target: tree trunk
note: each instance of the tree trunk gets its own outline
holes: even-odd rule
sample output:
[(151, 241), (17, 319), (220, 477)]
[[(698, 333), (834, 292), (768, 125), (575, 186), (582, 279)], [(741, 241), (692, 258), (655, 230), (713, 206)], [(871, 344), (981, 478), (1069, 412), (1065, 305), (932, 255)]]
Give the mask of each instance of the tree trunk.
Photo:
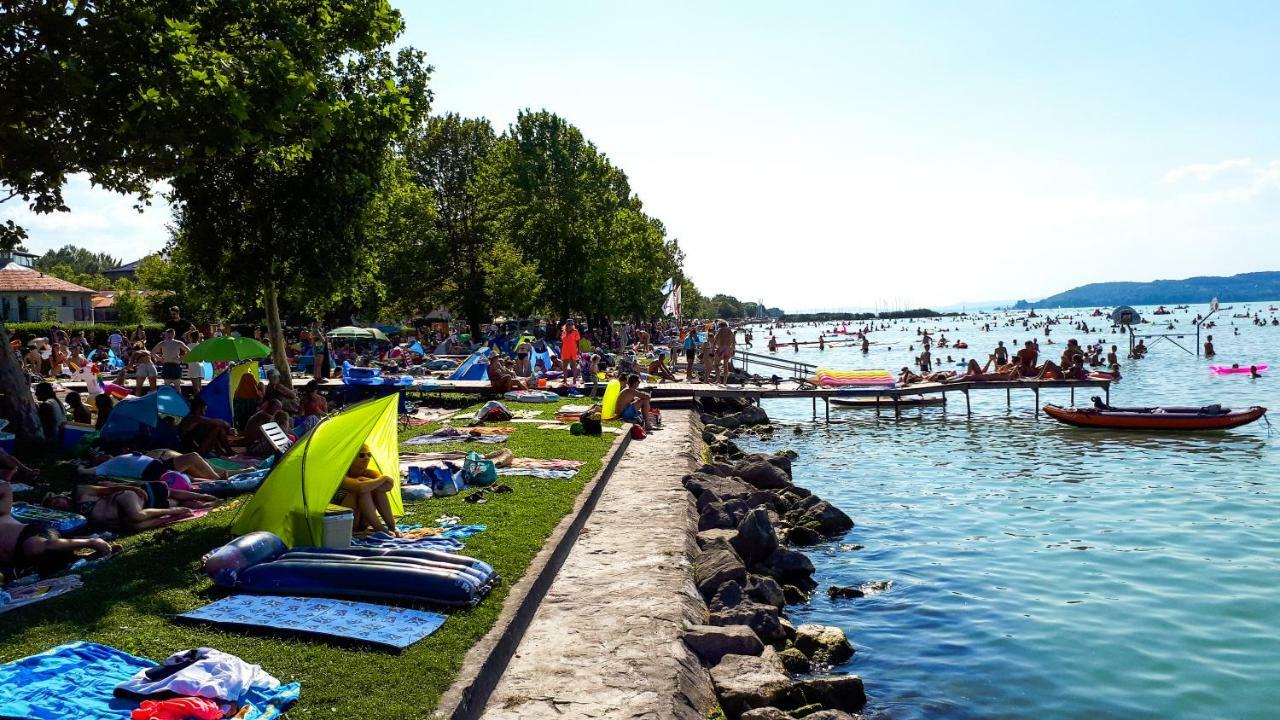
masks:
[(285, 338), (279, 312), (278, 293), (276, 286), (272, 284), (266, 290), (265, 307), (273, 364), (280, 374), (281, 381), (288, 386), (292, 386), (292, 374), (287, 355)]
[(42, 443), (45, 439), (32, 392), (22, 367), (10, 346), (10, 337), (4, 324), (0, 322), (0, 416), (10, 421), (7, 429), (16, 435), (17, 444), (24, 446)]

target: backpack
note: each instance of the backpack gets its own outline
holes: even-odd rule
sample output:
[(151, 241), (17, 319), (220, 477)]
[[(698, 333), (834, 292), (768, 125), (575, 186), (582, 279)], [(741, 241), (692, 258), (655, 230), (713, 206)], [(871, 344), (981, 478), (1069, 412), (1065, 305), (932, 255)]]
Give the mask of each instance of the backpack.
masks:
[(493, 461), (486, 459), (474, 450), (466, 455), (461, 473), (462, 480), (468, 484), (480, 486), (492, 485), (497, 479), (496, 467)]

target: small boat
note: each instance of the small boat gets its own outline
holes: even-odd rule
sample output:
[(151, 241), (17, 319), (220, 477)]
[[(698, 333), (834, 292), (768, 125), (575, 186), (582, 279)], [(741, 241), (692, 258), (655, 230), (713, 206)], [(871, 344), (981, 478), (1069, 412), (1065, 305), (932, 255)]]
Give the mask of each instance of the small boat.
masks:
[(1224, 430), (1241, 426), (1254, 422), (1265, 415), (1266, 407), (1254, 406), (1243, 409), (1232, 409), (1214, 405), (1202, 407), (1120, 408), (1071, 408), (1048, 404), (1043, 408), (1048, 415), (1061, 422), (1078, 427), (1109, 429), (1172, 431)]

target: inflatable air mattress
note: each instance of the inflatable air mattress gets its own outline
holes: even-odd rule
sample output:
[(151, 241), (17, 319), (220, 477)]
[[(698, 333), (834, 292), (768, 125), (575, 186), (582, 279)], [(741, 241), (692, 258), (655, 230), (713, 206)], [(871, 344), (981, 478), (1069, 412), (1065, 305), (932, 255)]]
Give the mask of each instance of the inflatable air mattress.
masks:
[(887, 370), (835, 370), (827, 368), (819, 368), (814, 375), (816, 384), (826, 387), (845, 387), (854, 386), (877, 387), (893, 387), (896, 382), (894, 376)]
[(1264, 364), (1256, 364), (1258, 365), (1236, 367), (1230, 366), (1221, 366), (1211, 365), (1210, 370), (1217, 374), (1249, 374), (1251, 367), (1255, 368), (1260, 372), (1267, 370), (1268, 365)]

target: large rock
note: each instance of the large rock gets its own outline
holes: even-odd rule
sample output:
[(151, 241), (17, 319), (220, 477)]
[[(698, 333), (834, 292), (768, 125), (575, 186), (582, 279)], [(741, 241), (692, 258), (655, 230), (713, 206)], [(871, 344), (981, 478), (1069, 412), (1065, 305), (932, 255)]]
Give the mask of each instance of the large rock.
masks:
[(789, 545), (801, 547), (811, 546), (819, 544), (826, 539), (820, 532), (808, 526), (802, 525), (788, 527), (783, 534), (783, 540)]
[(862, 715), (854, 715), (838, 710), (821, 710), (804, 716), (804, 720), (861, 720)]
[(697, 543), (700, 549), (702, 549), (715, 540), (722, 540), (728, 542), (732, 545), (732, 540), (737, 534), (736, 529), (718, 528), (701, 531), (697, 533), (696, 538)]
[(683, 637), (686, 644), (710, 666), (718, 664), (724, 656), (730, 654), (758, 656), (765, 650), (764, 645), (750, 628), (740, 625), (717, 626), (697, 625), (686, 630)]
[(684, 477), (682, 482), (685, 488), (700, 500), (708, 492), (712, 494), (714, 500), (741, 499), (748, 498), (752, 493), (756, 492), (756, 488), (738, 479), (700, 472), (696, 472)]
[(714, 612), (721, 611), (739, 606), (744, 601), (744, 595), (742, 587), (736, 582), (732, 581), (726, 581), (719, 586), (709, 605), (709, 611)]
[(707, 623), (714, 626), (742, 625), (750, 628), (763, 641), (769, 645), (785, 643), (788, 634), (781, 621), (778, 608), (768, 605), (747, 600), (734, 607), (711, 612)]
[(781, 609), (787, 603), (783, 590), (777, 581), (770, 577), (754, 575), (748, 575), (747, 583), (745, 590), (748, 597), (763, 604), (770, 605)]
[(734, 471), (736, 476), (759, 489), (780, 489), (790, 487), (791, 483), (790, 479), (786, 472), (777, 465), (768, 461), (752, 458), (736, 463)]
[(699, 473), (727, 478), (733, 475), (733, 469), (732, 465), (724, 463), (709, 463), (701, 466), (695, 473)]
[(792, 684), (776, 655), (770, 649), (761, 655), (727, 654), (711, 670), (711, 677), (719, 697), (721, 706), (729, 717), (739, 717), (748, 710), (777, 706), (777, 701), (787, 694)]
[(817, 665), (837, 665), (850, 659), (855, 652), (853, 647), (842, 630), (835, 627), (816, 624), (801, 624), (796, 630), (795, 647), (806, 655)]
[(809, 674), (812, 670), (812, 664), (808, 657), (802, 652), (796, 648), (792, 647), (779, 652), (779, 657), (783, 664), (786, 671), (792, 675)]
[(731, 543), (745, 563), (754, 564), (767, 558), (778, 548), (778, 541), (767, 510), (763, 508), (756, 508), (749, 511), (737, 526), (737, 535)]
[(802, 586), (811, 583), (811, 578), (814, 572), (814, 567), (810, 559), (802, 553), (779, 546), (768, 559), (766, 565), (771, 575), (784, 584), (790, 583)]
[(825, 709), (854, 713), (860, 712), (867, 702), (862, 680), (856, 675), (839, 675), (818, 677), (797, 681), (786, 691), (786, 699), (774, 705), (790, 709), (817, 704)]
[(854, 523), (850, 517), (838, 508), (825, 501), (820, 501), (804, 510), (804, 522), (799, 524), (807, 524), (828, 537), (833, 537), (843, 534), (854, 527)]
[(693, 565), (695, 584), (704, 597), (711, 597), (722, 584), (727, 581), (742, 583), (746, 580), (746, 569), (741, 560), (728, 542), (721, 540), (710, 542), (695, 558)]
[(750, 507), (754, 508), (763, 506), (771, 510), (783, 512), (788, 508), (781, 507), (777, 495), (772, 490), (755, 490), (744, 499)]
[(722, 501), (713, 501), (705, 506), (699, 514), (698, 531), (703, 531), (719, 529), (736, 529), (737, 524), (732, 513), (727, 510)]

